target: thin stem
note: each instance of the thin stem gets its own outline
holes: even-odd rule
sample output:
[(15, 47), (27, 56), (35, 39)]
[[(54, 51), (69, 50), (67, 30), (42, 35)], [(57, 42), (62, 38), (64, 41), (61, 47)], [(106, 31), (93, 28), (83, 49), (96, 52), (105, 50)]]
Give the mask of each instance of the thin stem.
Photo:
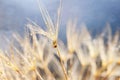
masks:
[(57, 53), (60, 59), (60, 64), (62, 68), (65, 78), (65, 80), (68, 80), (68, 76), (67, 75), (66, 70), (62, 61), (62, 60), (59, 48), (58, 47), (57, 45), (56, 50), (57, 48)]
[(35, 70), (36, 73), (41, 80), (44, 80), (37, 70)]

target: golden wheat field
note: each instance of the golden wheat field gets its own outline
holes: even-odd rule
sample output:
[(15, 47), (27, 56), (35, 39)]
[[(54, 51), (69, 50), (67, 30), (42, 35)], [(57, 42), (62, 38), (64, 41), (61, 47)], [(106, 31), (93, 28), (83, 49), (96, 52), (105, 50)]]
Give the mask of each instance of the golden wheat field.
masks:
[(39, 8), (45, 24), (46, 24), (46, 28), (44, 29), (33, 21), (29, 19), (28, 20), (28, 24), (26, 25), (26, 29), (23, 37), (18, 34), (17, 33), (13, 34), (14, 39), (13, 40), (9, 46), (9, 49), (4, 51), (5, 50), (0, 49), (0, 80), (120, 80), (120, 33), (118, 30), (113, 36), (110, 27), (108, 23), (107, 26), (104, 31), (100, 34), (93, 38), (86, 26), (83, 24), (80, 29), (81, 30), (77, 29), (77, 21), (73, 20), (69, 20), (66, 26), (66, 34), (67, 44), (66, 44), (57, 36), (62, 34), (59, 34), (60, 22), (61, 14), (62, 2), (60, 2), (60, 7), (59, 5), (57, 15), (55, 23), (53, 22), (46, 8), (42, 6), (41, 2), (37, 2), (39, 3)]

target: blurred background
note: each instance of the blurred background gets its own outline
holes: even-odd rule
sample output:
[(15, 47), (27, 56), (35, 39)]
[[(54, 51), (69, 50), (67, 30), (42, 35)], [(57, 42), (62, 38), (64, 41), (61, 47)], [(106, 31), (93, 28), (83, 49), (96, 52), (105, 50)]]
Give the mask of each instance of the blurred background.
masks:
[[(92, 35), (95, 35), (99, 33), (105, 28), (107, 22), (108, 23), (109, 23), (113, 32), (113, 33), (117, 30), (119, 29), (120, 31), (120, 0), (62, 0), (62, 12), (61, 25), (60, 32), (62, 31), (60, 38), (64, 40), (65, 40), (65, 28), (66, 24), (69, 19), (77, 19), (78, 21), (78, 25), (82, 24), (80, 23), (85, 23)], [(11, 37), (13, 32), (16, 32), (21, 34), (22, 35), (23, 35), (25, 27), (26, 24), (28, 23), (27, 18), (28, 18), (34, 21), (39, 24), (39, 25), (44, 27), (45, 26), (40, 13), (38, 6), (37, 0), (0, 0), (0, 48), (2, 45), (2, 47), (6, 45), (4, 43), (5, 41), (3, 37), (4, 35), (8, 37), (9, 38)], [(56, 16), (57, 9), (59, 5), (59, 0), (41, 0), (49, 12), (52, 17), (53, 20), (55, 20)]]

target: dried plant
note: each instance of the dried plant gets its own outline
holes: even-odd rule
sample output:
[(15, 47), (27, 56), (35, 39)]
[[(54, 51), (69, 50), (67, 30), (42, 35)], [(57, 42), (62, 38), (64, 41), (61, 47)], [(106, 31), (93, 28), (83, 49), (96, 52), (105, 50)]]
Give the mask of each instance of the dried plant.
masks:
[[(33, 21), (30, 20), (31, 23), (27, 24), (27, 28), (23, 38), (17, 34), (13, 34), (14, 38), (12, 42), (8, 40), (7, 41), (11, 42), (11, 43), (8, 50), (4, 51), (5, 50), (0, 50), (0, 80), (119, 80), (120, 78), (120, 71), (119, 73), (120, 67), (120, 34), (119, 30), (115, 35), (112, 35), (112, 32), (108, 23), (106, 28), (101, 34), (97, 35), (94, 39), (84, 24), (78, 29), (77, 21), (74, 21), (70, 20), (67, 25), (66, 33), (67, 41), (67, 45), (66, 45), (59, 39), (58, 34), (58, 29), (60, 25), (60, 17), (61, 3), (58, 12), (58, 17), (55, 25), (46, 10), (42, 5), (40, 1), (39, 7), (43, 18), (47, 28), (47, 30), (44, 30), (38, 25)], [(51, 42), (52, 40), (52, 46), (51, 44), (50, 40)]]
[[(47, 31), (44, 31), (44, 30), (40, 28), (36, 29), (33, 29), (33, 26), (30, 24), (27, 25), (30, 29), (35, 30), (36, 33), (39, 33), (47, 37), (51, 40), (52, 40), (53, 46), (55, 48), (56, 48), (58, 55), (60, 59), (60, 63), (65, 76), (65, 80), (69, 80), (67, 78), (67, 74), (63, 63), (62, 60), (59, 48), (58, 47), (57, 39), (58, 39), (59, 26), (60, 22), (61, 9), (62, 5), (61, 7), (61, 3), (60, 1), (60, 5), (58, 9), (58, 15), (57, 20), (55, 25), (49, 15), (48, 10), (47, 12), (46, 8), (42, 7), (42, 5), (40, 1), (41, 0), (38, 0), (39, 6), (39, 8), (41, 12), (42, 16), (47, 28)], [(34, 22), (31, 22), (35, 24), (33, 25), (35, 25), (39, 26), (35, 23)]]

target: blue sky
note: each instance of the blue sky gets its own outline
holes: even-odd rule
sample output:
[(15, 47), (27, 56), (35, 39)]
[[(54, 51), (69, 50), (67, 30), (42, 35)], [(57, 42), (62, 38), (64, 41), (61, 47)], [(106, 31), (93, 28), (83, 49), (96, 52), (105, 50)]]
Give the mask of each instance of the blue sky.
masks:
[[(115, 24), (115, 22), (120, 22), (120, 17), (119, 12), (120, 14), (120, 10), (119, 3), (120, 5), (120, 0), (63, 0), (63, 4), (62, 19), (63, 23), (65, 24), (68, 19), (71, 18), (77, 18), (79, 21), (79, 23), (83, 22), (87, 24), (88, 26), (92, 25), (94, 27), (89, 27), (92, 28), (102, 26), (104, 26), (104, 23), (108, 22), (112, 24), (112, 23), (116, 25), (114, 26), (120, 26), (120, 24), (118, 23)], [(37, 0), (8, 0), (10, 1), (5, 0), (1, 0), (1, 4), (5, 7), (2, 7), (5, 15), (4, 15), (6, 19), (9, 17), (14, 18), (21, 16), (21, 21), (24, 22), (26, 17), (28, 17), (36, 21), (42, 20), (38, 18), (40, 18), (40, 12), (39, 12)], [(48, 10), (53, 17), (54, 19), (56, 12), (57, 8), (59, 4), (59, 0), (41, 0)], [(9, 20), (8, 21), (6, 24), (11, 23), (12, 25), (12, 20), (13, 19)], [(18, 22), (20, 22), (22, 24), (19, 19)], [(5, 21), (7, 20), (4, 19)], [(3, 22), (5, 23), (4, 21)]]
[[(120, 0), (63, 0), (63, 5), (61, 23), (62, 23), (61, 27), (61, 31), (65, 31), (65, 28), (64, 28), (68, 19), (73, 18), (71, 19), (77, 18), (78, 20), (78, 24), (85, 23), (89, 29), (90, 30), (94, 32), (98, 32), (104, 28), (106, 24), (106, 23), (110, 23), (111, 26), (114, 32), (116, 29), (120, 29), (120, 9), (119, 4), (120, 6)], [(0, 0), (0, 34), (3, 35), (3, 34), (7, 35), (11, 35), (11, 33), (15, 31), (20, 33), (21, 34), (22, 34), (24, 29), (25, 25), (27, 22), (26, 18), (29, 18), (42, 26), (44, 26), (44, 22), (42, 20), (39, 9), (38, 10), (38, 5), (37, 0)], [(48, 10), (53, 19), (55, 19), (57, 8), (59, 5), (59, 0), (41, 0)], [(63, 32), (62, 35), (65, 35), (65, 32)]]

